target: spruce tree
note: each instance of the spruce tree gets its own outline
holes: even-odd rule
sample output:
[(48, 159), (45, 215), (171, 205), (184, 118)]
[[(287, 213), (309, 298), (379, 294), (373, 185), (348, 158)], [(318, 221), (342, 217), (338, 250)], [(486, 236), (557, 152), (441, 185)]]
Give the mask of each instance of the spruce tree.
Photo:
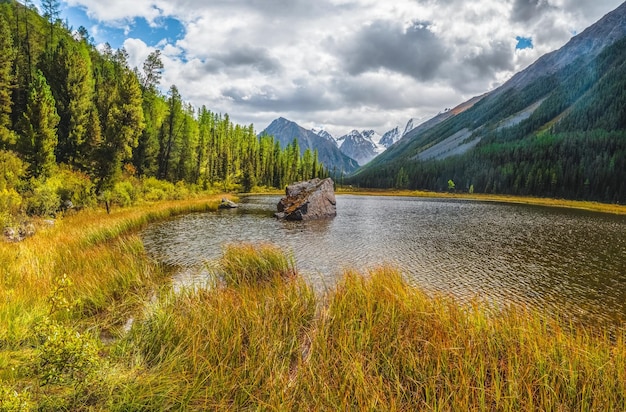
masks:
[(34, 177), (49, 177), (56, 166), (55, 150), (58, 142), (57, 135), (57, 126), (59, 122), (59, 117), (56, 111), (54, 98), (46, 80), (41, 71), (37, 71), (34, 76), (28, 99), (26, 111), (19, 123), (20, 139), (20, 149), (29, 164), (29, 176)]
[(84, 162), (80, 149), (85, 141), (93, 98), (94, 83), (92, 73), (91, 60), (87, 46), (83, 43), (62, 39), (59, 43), (54, 52), (49, 52), (44, 66), (44, 73), (50, 84), (51, 89), (55, 99), (60, 120), (58, 133), (59, 141), (56, 154), (59, 163), (68, 163), (75, 166)]
[(14, 134), (12, 131), (11, 111), (12, 113), (12, 99), (11, 92), (14, 86), (15, 81), (15, 77), (13, 73), (13, 66), (16, 54), (9, 26), (3, 16), (0, 16), (0, 149), (5, 149), (14, 143)]

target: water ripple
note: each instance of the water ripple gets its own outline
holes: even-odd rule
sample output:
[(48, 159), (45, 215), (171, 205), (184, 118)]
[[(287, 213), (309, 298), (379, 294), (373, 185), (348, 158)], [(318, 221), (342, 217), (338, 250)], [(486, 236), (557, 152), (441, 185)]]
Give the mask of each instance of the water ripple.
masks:
[(530, 206), (460, 201), (456, 200), (377, 197), (338, 196), (338, 216), (332, 220), (312, 222), (283, 222), (271, 217), (279, 197), (267, 196), (245, 197), (240, 209), (188, 215), (151, 226), (142, 233), (146, 249), (159, 260), (182, 268), (180, 278), (184, 283), (207, 275), (202, 269), (204, 262), (219, 257), (224, 244), (243, 242), (272, 242), (292, 253), (301, 272), (318, 288), (328, 287), (347, 268), (365, 270), (388, 262), (400, 268), (410, 283), (428, 290), (451, 294), (463, 300), (477, 298), (493, 302), (530, 304), (551, 311), (566, 311), (580, 318), (615, 321), (626, 315), (626, 218), (581, 211)]

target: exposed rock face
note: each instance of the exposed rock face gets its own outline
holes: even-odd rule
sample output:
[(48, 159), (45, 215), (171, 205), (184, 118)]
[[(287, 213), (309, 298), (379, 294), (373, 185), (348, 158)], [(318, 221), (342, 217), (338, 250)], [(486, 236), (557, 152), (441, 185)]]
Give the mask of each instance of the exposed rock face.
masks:
[(334, 191), (334, 182), (329, 178), (322, 180), (317, 178), (312, 180), (295, 183), (286, 187), (286, 197), (282, 198), (277, 207), (278, 213), (274, 214), (278, 218), (283, 218), (287, 220), (310, 220), (327, 218), (336, 216), (336, 201)]

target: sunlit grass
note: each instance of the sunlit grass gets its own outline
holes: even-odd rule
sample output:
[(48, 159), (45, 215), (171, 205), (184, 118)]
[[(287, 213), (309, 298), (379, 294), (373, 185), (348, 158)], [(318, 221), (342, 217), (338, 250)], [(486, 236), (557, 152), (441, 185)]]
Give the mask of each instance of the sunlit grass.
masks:
[[(124, 209), (114, 209), (110, 215), (102, 210), (90, 210), (57, 220), (53, 225), (40, 224), (41, 228), (35, 236), (18, 243), (0, 242), (0, 319), (7, 328), (0, 328), (0, 347), (21, 344), (28, 334), (34, 320), (46, 314), (53, 280), (65, 274), (73, 280), (75, 287), (72, 291), (73, 298), (81, 303), (76, 308), (85, 312), (78, 317), (111, 311), (117, 304), (126, 305), (132, 294), (143, 288), (142, 295), (156, 283), (162, 282), (159, 266), (149, 260), (143, 251), (143, 246), (139, 238), (132, 233), (151, 222), (179, 214), (195, 211), (215, 210), (220, 196), (211, 197), (174, 202), (167, 202)], [(109, 323), (119, 323), (121, 319), (111, 319)]]
[(367, 196), (394, 196), (453, 199), (459, 199), (520, 204), (554, 207), (570, 208), (622, 215), (626, 214), (626, 205), (604, 203), (589, 201), (583, 201), (525, 196), (521, 196), (490, 194), (473, 194), (457, 192), (439, 192), (389, 189), (361, 189), (350, 187), (337, 188), (337, 194), (353, 194)]
[[(159, 409), (164, 408), (184, 409), (359, 410), (623, 410), (626, 405), (626, 347), (623, 331), (604, 334), (590, 328), (572, 328), (542, 314), (517, 308), (493, 308), (482, 303), (460, 304), (447, 297), (430, 296), (407, 284), (395, 269), (384, 267), (365, 274), (346, 272), (335, 288), (324, 297), (315, 297), (299, 276), (273, 277), (271, 282), (231, 284), (216, 282), (209, 289), (191, 290), (162, 299), (148, 319), (134, 328), (124, 344), (127, 351), (143, 361), (137, 379), (120, 395), (129, 408)], [(222, 265), (241, 264), (237, 254), (251, 254), (251, 246), (246, 245), (239, 249), (232, 245), (222, 259)]]
[(595, 334), (586, 329), (572, 330), (540, 314), (517, 309), (494, 310), (481, 304), (466, 306), (447, 298), (430, 297), (405, 283), (397, 272), (385, 267), (365, 276), (348, 272), (329, 297), (329, 302), (315, 326), (310, 358), (301, 370), (297, 392), (294, 396), (300, 407), (328, 410), (362, 409), (403, 410), (618, 410), (625, 408), (626, 347), (622, 330), (617, 338)]
[(296, 275), (295, 263), (292, 257), (287, 257), (283, 251), (274, 246), (267, 244), (253, 245), (255, 244), (232, 244), (226, 246), (219, 264), (219, 274), (224, 281), (228, 286), (251, 285), (256, 285), (266, 283), (276, 279), (287, 279)]
[[(116, 210), (109, 215), (98, 211), (79, 213), (61, 220), (22, 243), (0, 245), (0, 411), (5, 401), (40, 410), (449, 410), (626, 410), (626, 345), (624, 329), (601, 330), (591, 326), (569, 325), (550, 316), (521, 308), (496, 308), (480, 302), (460, 303), (448, 297), (430, 295), (408, 284), (394, 267), (382, 267), (365, 274), (347, 271), (333, 288), (318, 296), (297, 272), (292, 258), (273, 245), (226, 245), (206, 285), (175, 292), (167, 287), (168, 271), (149, 259), (134, 231), (148, 223), (180, 213), (214, 208), (220, 198), (209, 198)], [(98, 350), (83, 359), (98, 369), (80, 371), (87, 379), (46, 384), (33, 365), (43, 365), (41, 326), (43, 319), (78, 344), (98, 342)], [(60, 349), (71, 354), (77, 347), (52, 340)], [(123, 326), (130, 319), (135, 319), (129, 332)], [(45, 354), (54, 360), (54, 350)], [(60, 282), (64, 274), (71, 282)]]

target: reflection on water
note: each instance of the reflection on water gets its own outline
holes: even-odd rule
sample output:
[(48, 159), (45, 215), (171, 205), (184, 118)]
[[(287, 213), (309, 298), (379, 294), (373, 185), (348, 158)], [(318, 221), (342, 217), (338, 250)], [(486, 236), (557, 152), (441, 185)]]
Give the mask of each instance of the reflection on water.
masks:
[(475, 297), (501, 303), (529, 303), (545, 309), (568, 313), (578, 318), (615, 320), (626, 315), (626, 218), (574, 210), (454, 200), (384, 197), (338, 196), (337, 217), (330, 220), (310, 222), (285, 222), (272, 218), (278, 196), (252, 196), (244, 198), (240, 209), (182, 216), (173, 220), (153, 225), (142, 233), (146, 249), (160, 260), (182, 267), (177, 281), (187, 283), (207, 275), (200, 270), (204, 262), (219, 257), (223, 244), (242, 242), (269, 242), (279, 245), (294, 255), (298, 269), (318, 288), (331, 285), (347, 267), (362, 270), (389, 262), (401, 269), (411, 283), (430, 291), (443, 292), (464, 299)]

